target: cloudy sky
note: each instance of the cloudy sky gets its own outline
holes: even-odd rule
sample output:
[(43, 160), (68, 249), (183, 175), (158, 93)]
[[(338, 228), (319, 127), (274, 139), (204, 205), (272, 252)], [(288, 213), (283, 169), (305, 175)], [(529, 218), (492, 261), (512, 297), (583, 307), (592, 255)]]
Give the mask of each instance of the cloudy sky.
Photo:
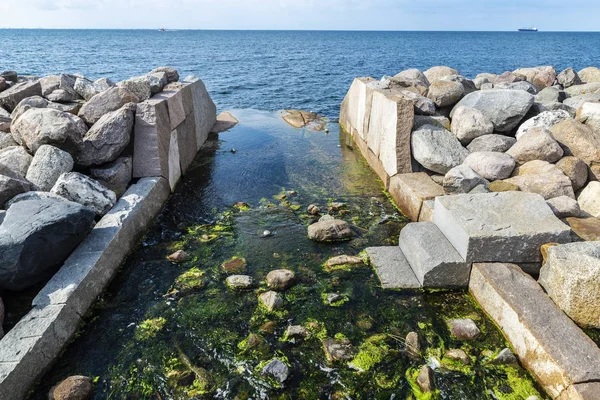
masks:
[(425, 1), (413, 0), (0, 0), (0, 28), (154, 28), (161, 27), (172, 29), (292, 29), (389, 30), (512, 30), (524, 26), (536, 26), (545, 31), (571, 30), (580, 31), (599, 31), (600, 27), (597, 17), (600, 13), (600, 0), (429, 0)]

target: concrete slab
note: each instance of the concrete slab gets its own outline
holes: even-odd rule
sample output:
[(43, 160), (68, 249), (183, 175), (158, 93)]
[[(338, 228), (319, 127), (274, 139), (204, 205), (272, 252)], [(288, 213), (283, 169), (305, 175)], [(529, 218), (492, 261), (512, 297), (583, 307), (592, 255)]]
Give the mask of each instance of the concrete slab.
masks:
[(434, 209), (434, 222), (463, 258), (469, 262), (504, 262), (525, 263), (541, 261), (540, 247), (546, 243), (568, 243), (570, 239), (570, 228), (557, 218), (541, 195), (522, 192), (502, 192), (500, 193), (471, 194), (436, 197)]
[(180, 164), (180, 169), (183, 176), (193, 161), (197, 153), (195, 118), (193, 114), (187, 116), (183, 122), (175, 129), (177, 136), (177, 141)]
[(444, 190), (442, 186), (436, 183), (424, 172), (417, 172), (419, 173), (399, 174), (390, 178), (389, 192), (399, 209), (412, 221), (418, 221), (422, 207), (424, 201), (433, 199), (444, 194)]
[(379, 278), (384, 289), (417, 289), (422, 287), (412, 270), (404, 255), (398, 246), (390, 246), (388, 247), (371, 247), (366, 249), (371, 264), (374, 268)]
[[(470, 292), (484, 310), (500, 328), (510, 343), (521, 362), (537, 379), (541, 386), (555, 399), (572, 385), (589, 382), (600, 382), (600, 349), (577, 325), (567, 317), (545, 293), (535, 280), (521, 270), (517, 265), (510, 264), (477, 263), (473, 265), (469, 287)], [(598, 399), (598, 397), (563, 397), (568, 398)]]
[[(192, 94), (193, 114), (195, 119), (196, 133), (196, 140), (197, 150), (199, 150), (205, 142), (209, 133), (216, 121), (216, 107), (209, 95), (204, 84), (200, 79), (196, 79), (196, 80), (184, 83), (188, 84)], [(185, 103), (183, 107), (187, 107)]]
[(404, 227), (400, 234), (399, 246), (406, 258), (418, 280), (424, 288), (466, 288), (468, 285), (471, 267), (458, 253), (434, 223), (430, 222), (411, 223)]
[(370, 118), (373, 91), (380, 83), (374, 79), (369, 77), (361, 77), (354, 80), (349, 90), (342, 103), (340, 111), (340, 124), (346, 131), (352, 135), (358, 135), (362, 140), (366, 141)]
[(172, 191), (174, 191), (177, 183), (182, 175), (180, 156), (179, 150), (178, 135), (177, 131), (171, 132), (168, 159), (169, 170), (168, 179)]
[(418, 220), (420, 222), (433, 222), (434, 208), (434, 204), (435, 204), (434, 200), (425, 200), (422, 205)]
[(137, 104), (134, 131), (133, 172), (133, 178), (160, 176), (168, 179), (169, 175), (169, 149), (171, 137), (171, 126), (167, 102), (163, 99), (152, 99)]

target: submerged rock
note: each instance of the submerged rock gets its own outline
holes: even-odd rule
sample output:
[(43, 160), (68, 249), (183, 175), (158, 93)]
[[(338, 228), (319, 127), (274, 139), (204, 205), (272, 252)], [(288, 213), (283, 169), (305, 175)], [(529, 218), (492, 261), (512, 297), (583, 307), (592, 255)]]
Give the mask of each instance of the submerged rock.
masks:
[(295, 275), (292, 271), (285, 269), (281, 269), (272, 271), (267, 274), (266, 279), (268, 285), (270, 289), (279, 291), (284, 290), (294, 285), (296, 280)]
[(290, 125), (296, 128), (301, 128), (308, 127), (313, 130), (321, 130), (325, 128), (326, 122), (324, 118), (313, 112), (309, 112), (298, 110), (286, 110), (283, 112), (282, 119)]
[(274, 359), (262, 368), (262, 373), (271, 377), (281, 384), (287, 380), (289, 376), (289, 367), (282, 361), (278, 359)]
[(308, 214), (315, 216), (320, 214), (321, 210), (320, 209), (317, 205), (313, 204), (312, 204), (308, 206), (307, 210)]
[(268, 291), (259, 295), (259, 299), (266, 309), (270, 312), (283, 308), (283, 303), (284, 305), (283, 298), (276, 292), (272, 291)]
[(346, 339), (341, 339), (329, 338), (322, 341), (323, 347), (327, 358), (329, 362), (342, 361), (347, 361), (351, 360), (354, 356), (355, 350), (350, 341)]
[(417, 383), (419, 387), (423, 393), (429, 393), (435, 391), (434, 372), (432, 368), (426, 365), (421, 368), (421, 369), (417, 378)]
[(51, 389), (48, 397), (51, 400), (86, 400), (92, 397), (92, 379), (85, 376), (72, 376), (67, 378)]
[(361, 266), (365, 264), (362, 258), (354, 256), (341, 255), (328, 259), (325, 264), (325, 268), (328, 272), (332, 272), (338, 270), (347, 270), (352, 268), (356, 266)]
[(211, 133), (220, 133), (228, 130), (232, 128), (238, 124), (240, 121), (228, 112), (223, 112), (218, 115), (215, 123), (211, 130)]
[(478, 338), (481, 332), (473, 320), (468, 318), (466, 319), (455, 319), (448, 322), (450, 329), (451, 335), (461, 340), (470, 340)]
[(253, 283), (253, 279), (251, 276), (243, 275), (232, 275), (226, 278), (226, 283), (228, 287), (234, 290), (245, 290), (251, 288)]
[(342, 220), (332, 219), (318, 222), (313, 224), (308, 227), (308, 235), (309, 239), (322, 242), (338, 241), (350, 239), (353, 235), (353, 233), (348, 223)]
[(191, 258), (190, 257), (184, 250), (179, 250), (174, 253), (168, 256), (167, 257), (168, 260), (175, 263), (182, 263), (187, 261)]
[(236, 274), (240, 273), (245, 272), (247, 263), (245, 259), (240, 257), (233, 257), (232, 259), (222, 264), (221, 263), (221, 268), (224, 272), (231, 273), (236, 273)]

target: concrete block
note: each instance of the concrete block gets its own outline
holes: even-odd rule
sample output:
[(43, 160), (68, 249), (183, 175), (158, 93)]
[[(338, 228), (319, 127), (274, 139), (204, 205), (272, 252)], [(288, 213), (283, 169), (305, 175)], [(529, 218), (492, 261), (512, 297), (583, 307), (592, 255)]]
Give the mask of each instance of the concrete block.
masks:
[(569, 386), (566, 390), (561, 393), (557, 400), (600, 400), (600, 382), (587, 382), (585, 383), (580, 383)]
[(424, 201), (433, 199), (444, 194), (444, 190), (442, 186), (436, 183), (424, 172), (419, 173), (399, 174), (390, 178), (389, 192), (399, 209), (412, 221), (418, 221), (422, 207)]
[(425, 200), (422, 205), (418, 220), (420, 222), (433, 222), (434, 208), (434, 204), (435, 204), (434, 200)]
[(184, 174), (192, 163), (197, 154), (197, 150), (195, 118), (193, 114), (189, 114), (184, 120), (175, 130), (176, 132), (181, 174)]
[(469, 280), (471, 265), (462, 258), (434, 223), (430, 222), (411, 223), (404, 227), (400, 234), (399, 246), (405, 256), (418, 280), (424, 288), (467, 288)]
[(169, 149), (171, 138), (171, 126), (167, 102), (163, 99), (152, 99), (137, 104), (134, 131), (133, 175), (134, 178), (158, 176), (169, 178)]
[(199, 150), (205, 142), (209, 133), (216, 121), (216, 107), (209, 95), (203, 82), (199, 79), (192, 81), (183, 83), (189, 84), (192, 96), (193, 112), (195, 118), (196, 132), (196, 138), (197, 150)]
[(180, 156), (179, 149), (178, 138), (178, 134), (176, 130), (171, 133), (168, 159), (169, 171), (168, 178), (170, 186), (173, 192), (177, 183), (182, 175)]
[[(600, 381), (600, 349), (590, 338), (567, 317), (545, 293), (535, 280), (521, 270), (516, 264), (485, 264), (477, 263), (473, 265), (469, 287), (471, 293), (483, 309), (501, 329), (524, 367), (528, 369), (552, 398), (557, 398), (573, 384)], [(592, 396), (584, 399), (598, 399)], [(564, 397), (570, 399), (579, 397)]]
[(522, 192), (502, 192), (500, 193), (471, 194), (436, 197), (434, 209), (434, 222), (463, 258), (469, 262), (502, 262), (525, 263), (541, 261), (540, 247), (546, 243), (566, 243), (570, 241), (570, 228), (557, 218), (541, 195)]
[(410, 265), (402, 252), (398, 246), (391, 246), (387, 247), (371, 247), (366, 249), (371, 264), (374, 268), (379, 278), (384, 289), (416, 289), (421, 288), (421, 284), (413, 272)]
[(354, 136), (355, 134), (366, 142), (370, 118), (372, 103), (372, 97), (374, 90), (378, 87), (385, 87), (378, 81), (369, 77), (362, 77), (354, 80), (342, 103), (340, 111), (340, 125), (349, 133)]
[(193, 111), (192, 89), (190, 85), (178, 82), (174, 82), (164, 87), (163, 91), (152, 97), (152, 99), (159, 100), (163, 100), (167, 102), (171, 126), (171, 130), (175, 130)]

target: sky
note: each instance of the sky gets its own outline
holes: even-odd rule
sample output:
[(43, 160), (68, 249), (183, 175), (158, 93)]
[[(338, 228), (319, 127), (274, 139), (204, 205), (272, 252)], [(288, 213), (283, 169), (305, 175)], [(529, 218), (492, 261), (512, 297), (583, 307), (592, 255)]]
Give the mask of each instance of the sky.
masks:
[(600, 31), (600, 0), (353, 0), (4, 0), (0, 0), (0, 28), (83, 28), (164, 29), (278, 29), (311, 30), (483, 30), (512, 31), (521, 27), (537, 26), (541, 31)]

